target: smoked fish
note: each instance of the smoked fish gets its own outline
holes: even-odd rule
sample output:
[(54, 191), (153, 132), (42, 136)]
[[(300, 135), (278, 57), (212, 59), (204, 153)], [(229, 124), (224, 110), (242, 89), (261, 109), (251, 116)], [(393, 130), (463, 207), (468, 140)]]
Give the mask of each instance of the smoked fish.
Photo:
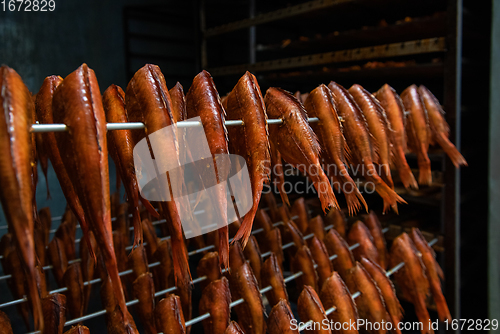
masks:
[(288, 303), (286, 300), (280, 300), (272, 309), (267, 320), (268, 333), (279, 334), (297, 334), (300, 332), (296, 329), (293, 329), (291, 325), (292, 321), (296, 321)]
[(182, 311), (181, 307), (180, 298), (173, 294), (171, 294), (167, 297), (162, 299), (157, 305), (155, 309), (156, 329), (160, 332), (167, 334), (185, 334), (186, 332), (185, 320)]
[(111, 280), (117, 302), (124, 315), (125, 325), (134, 323), (132, 317), (128, 314), (113, 246), (110, 207), (109, 172), (106, 133), (106, 122), (99, 88), (95, 74), (87, 65), (83, 64), (76, 70), (70, 74), (60, 83), (53, 96), (53, 117), (54, 123), (63, 123), (68, 127), (69, 131), (56, 133), (56, 141), (66, 170), (88, 218), (89, 223), (98, 244)]
[(418, 189), (418, 185), (406, 159), (405, 154), (407, 150), (407, 140), (405, 130), (405, 123), (406, 123), (403, 104), (400, 97), (392, 87), (385, 83), (374, 95), (378, 100), (386, 113), (389, 131), (389, 136), (392, 147), (392, 159), (398, 171), (401, 180), (405, 188), (410, 188)]
[(218, 334), (223, 333), (229, 324), (230, 320), (230, 312), (231, 294), (228, 281), (224, 276), (219, 280), (213, 281), (203, 290), (199, 305), (199, 313), (201, 314), (210, 313), (211, 316), (202, 322), (205, 334)]
[(19, 75), (12, 69), (4, 65), (0, 69), (0, 108), (2, 116), (0, 120), (0, 171), (0, 185), (1, 183), (0, 200), (10, 231), (14, 237), (26, 275), (26, 281), (28, 288), (28, 297), (31, 303), (34, 319), (35, 329), (43, 331), (43, 317), (40, 297), (37, 289), (35, 277), (35, 259), (33, 201), (34, 196), (32, 185), (32, 147), (30, 130), (34, 111), (34, 106), (31, 94)]
[(401, 97), (404, 107), (407, 112), (406, 123), (406, 130), (409, 148), (417, 155), (417, 160), (419, 168), (419, 174), (418, 183), (421, 185), (428, 185), (432, 183), (431, 164), (428, 155), (428, 149), (431, 137), (428, 118), (427, 111), (419, 96), (418, 90), (416, 85), (411, 85), (402, 92)]
[(330, 256), (335, 256), (332, 262), (335, 270), (339, 273), (342, 278), (347, 278), (347, 271), (354, 266), (354, 258), (352, 253), (347, 243), (339, 234), (336, 230), (332, 229), (327, 233), (325, 238), (324, 243)]
[(387, 251), (386, 241), (383, 233), (381, 224), (375, 212), (370, 210), (369, 214), (363, 216), (363, 221), (365, 225), (368, 229), (373, 239), (373, 242), (377, 250), (378, 254), (378, 259), (377, 263), (383, 268), (386, 269), (389, 261)]
[(340, 182), (338, 188), (343, 190), (346, 199), (349, 212), (352, 215), (359, 211), (362, 204), (367, 211), (368, 206), (352, 178), (350, 177), (346, 168), (345, 150), (346, 144), (341, 123), (339, 120), (337, 106), (332, 93), (326, 85), (322, 84), (312, 91), (307, 98), (304, 105), (310, 117), (315, 117), (319, 118), (319, 122), (311, 123), (311, 126), (318, 137), (319, 142), (323, 150), (321, 155), (327, 165), (325, 171), (332, 181)]
[(362, 257), (366, 257), (379, 264), (379, 256), (378, 251), (373, 242), (373, 238), (370, 232), (364, 223), (357, 221), (352, 226), (347, 237), (347, 241), (351, 246), (357, 243), (360, 245), (353, 250), (353, 254), (356, 260), (360, 261)]
[[(214, 206), (218, 212), (218, 217), (223, 220), (221, 224), (227, 224), (227, 201), (224, 183), (227, 179), (230, 167), (228, 145), (228, 136), (224, 121), (225, 121), (226, 112), (222, 106), (219, 96), (212, 78), (207, 71), (202, 71), (195, 77), (191, 86), (186, 96), (186, 106), (188, 117), (191, 118), (199, 116), (201, 120), (208, 142), (214, 165), (216, 172), (217, 185), (215, 185), (217, 192), (217, 198), (213, 198)], [(229, 265), (229, 242), (228, 229), (227, 225), (218, 229), (219, 237), (219, 247), (220, 265), (227, 269)]]
[(261, 274), (262, 282), (262, 287), (264, 288), (270, 286), (273, 288), (265, 293), (271, 307), (275, 305), (281, 300), (289, 301), (288, 295), (282, 272), (277, 258), (275, 254), (271, 253), (270, 257), (265, 261), (263, 265)]
[(305, 329), (305, 333), (314, 334), (331, 334), (331, 330), (328, 326), (324, 326), (325, 323), (328, 323), (328, 319), (324, 308), (318, 295), (315, 290), (311, 287), (306, 285), (299, 296), (297, 303), (299, 316), (301, 321), (304, 322), (312, 321)]
[(332, 92), (338, 107), (338, 113), (343, 119), (344, 134), (349, 145), (349, 156), (348, 161), (354, 161), (362, 171), (362, 175), (369, 181), (373, 183), (377, 192), (382, 198), (384, 202), (384, 213), (390, 208), (397, 212), (397, 202), (405, 203), (406, 202), (389, 187), (379, 176), (373, 162), (372, 147), (365, 119), (358, 106), (349, 92), (343, 87), (332, 81), (328, 86)]
[(258, 82), (254, 75), (247, 71), (240, 79), (227, 98), (226, 120), (243, 120), (243, 126), (228, 128), (228, 136), (233, 150), (232, 154), (236, 154), (244, 157), (249, 171), (250, 177), (252, 197), (252, 207), (249, 212), (244, 215), (240, 228), (234, 238), (233, 242), (241, 239), (244, 247), (245, 247), (251, 232), (254, 218), (258, 208), (264, 183), (269, 183), (269, 174), (271, 165), (266, 110)]
[(269, 117), (283, 120), (282, 124), (270, 126), (269, 133), (270, 139), (276, 147), (282, 156), (284, 160), (296, 167), (303, 173), (312, 179), (321, 202), (323, 211), (327, 211), (332, 208), (338, 208), (338, 204), (328, 179), (320, 165), (319, 156), (321, 149), (316, 136), (308, 123), (306, 111), (300, 102), (295, 99), (291, 94), (279, 88), (268, 88), (264, 99)]
[(421, 100), (427, 112), (429, 128), (431, 133), (431, 141), (438, 143), (450, 158), (453, 163), (457, 168), (461, 165), (467, 166), (467, 162), (449, 139), (449, 126), (444, 117), (445, 113), (436, 97), (424, 86), (420, 84), (418, 91)]

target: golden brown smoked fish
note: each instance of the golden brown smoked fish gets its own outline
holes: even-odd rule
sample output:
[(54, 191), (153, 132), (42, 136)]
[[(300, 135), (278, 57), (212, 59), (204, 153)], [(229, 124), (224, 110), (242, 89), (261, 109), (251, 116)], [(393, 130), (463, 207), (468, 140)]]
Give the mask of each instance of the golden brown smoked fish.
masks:
[(26, 281), (28, 288), (28, 297), (31, 303), (33, 312), (35, 329), (43, 331), (43, 317), (40, 298), (38, 294), (35, 277), (35, 247), (33, 237), (34, 232), (33, 201), (33, 192), (31, 175), (32, 171), (32, 154), (30, 130), (34, 111), (34, 106), (31, 95), (21, 78), (14, 70), (4, 65), (0, 69), (0, 108), (1, 112), (0, 123), (0, 177), (1, 190), (0, 195), (1, 203), (10, 231), (13, 235), (26, 273)]
[(163, 240), (159, 243), (156, 251), (154, 254), (155, 261), (161, 262), (154, 273), (155, 275), (159, 276), (158, 285), (157, 290), (164, 290), (175, 285), (175, 281), (172, 261), (171, 248), (169, 239)]
[(67, 298), (67, 307), (72, 319), (77, 318), (83, 316), (83, 311), (85, 300), (84, 289), (81, 269), (80, 262), (76, 262), (69, 265), (64, 275), (63, 279), (66, 286), (68, 290), (66, 294)]
[(224, 332), (228, 325), (230, 320), (230, 311), (231, 295), (228, 281), (224, 276), (220, 279), (212, 282), (203, 290), (199, 305), (199, 313), (201, 314), (210, 313), (211, 316), (207, 319), (203, 320), (204, 333), (209, 334), (219, 334)]
[(352, 226), (347, 237), (347, 241), (351, 246), (357, 243), (360, 245), (353, 250), (353, 254), (356, 260), (360, 261), (361, 257), (366, 257), (379, 264), (379, 255), (376, 247), (373, 242), (373, 238), (370, 232), (366, 226), (361, 221), (357, 221)]
[(397, 202), (406, 202), (390, 188), (379, 176), (373, 162), (372, 150), (369, 133), (364, 120), (363, 116), (356, 103), (348, 91), (343, 87), (332, 81), (328, 86), (332, 92), (338, 107), (338, 113), (344, 120), (344, 133), (350, 149), (351, 160), (358, 164), (358, 168), (362, 168), (363, 176), (369, 181), (373, 183), (377, 192), (382, 198), (384, 202), (384, 212), (391, 208), (397, 212)]
[(253, 200), (251, 209), (243, 218), (242, 224), (233, 240), (242, 240), (245, 247), (251, 232), (252, 224), (260, 201), (263, 184), (269, 182), (270, 160), (266, 110), (259, 85), (254, 75), (247, 71), (240, 79), (227, 98), (227, 120), (243, 120), (243, 126), (231, 127), (228, 130), (229, 140), (234, 151), (232, 154), (236, 154), (244, 157), (250, 174), (251, 189)]
[(380, 175), (386, 184), (393, 189), (394, 187), (390, 169), (391, 159), (391, 146), (389, 134), (389, 130), (387, 122), (387, 118), (384, 110), (377, 99), (360, 85), (354, 84), (349, 90), (349, 91), (362, 112), (368, 126), (368, 129), (371, 135), (372, 142), (375, 155), (375, 161), (378, 165), (380, 171)]
[(326, 279), (331, 276), (333, 271), (333, 267), (332, 263), (329, 258), (329, 255), (323, 242), (314, 236), (309, 243), (309, 247), (311, 252), (312, 257), (317, 267), (316, 269), (318, 274), (319, 280), (318, 290), (320, 291), (323, 284)]
[[(214, 205), (218, 213), (218, 217), (223, 220), (222, 224), (226, 224), (227, 218), (227, 202), (225, 188), (222, 182), (226, 181), (229, 171), (229, 167), (227, 162), (228, 156), (228, 142), (227, 131), (225, 125), (225, 112), (220, 102), (219, 96), (212, 78), (208, 72), (203, 71), (195, 77), (186, 97), (188, 118), (191, 118), (199, 116), (203, 125), (216, 170), (217, 188), (217, 198), (214, 198)], [(229, 266), (229, 245), (228, 226), (219, 228), (219, 248), (220, 264), (226, 268)]]
[[(367, 321), (364, 327), (369, 333), (387, 333), (387, 326), (381, 326), (383, 322), (390, 322), (390, 318), (385, 306), (384, 301), (376, 284), (366, 270), (357, 262), (355, 266), (349, 271), (350, 280), (353, 286), (351, 292), (359, 291), (361, 294), (355, 301), (361, 318)], [(381, 327), (377, 330), (375, 329), (380, 326)]]
[(348, 245), (344, 239), (340, 236), (336, 230), (332, 229), (327, 233), (324, 242), (330, 256), (336, 255), (332, 262), (335, 269), (340, 275), (343, 279), (347, 277), (347, 271), (354, 266), (354, 258), (352, 253)]
[[(166, 85), (165, 79), (158, 66), (148, 64), (138, 70), (128, 85), (126, 91), (126, 107), (130, 122), (143, 122), (146, 127), (146, 131), (136, 131), (133, 133), (134, 145), (144, 138), (144, 137), (175, 123), (172, 112), (172, 103)], [(183, 280), (186, 284), (191, 281), (191, 277), (189, 269), (187, 251), (183, 239), (182, 225), (176, 205), (174, 201), (165, 201), (160, 203), (164, 217), (167, 221), (167, 225), (171, 236), (174, 271), (176, 276), (176, 280)], [(179, 154), (174, 142), (165, 142), (160, 152), (154, 152), (155, 155), (167, 156), (180, 164), (179, 159)], [(163, 184), (162, 187), (169, 187), (169, 184)]]
[(310, 217), (309, 218), (309, 214), (307, 206), (303, 197), (299, 197), (293, 204), (291, 208), (290, 213), (292, 216), (298, 216), (298, 218), (294, 220), (294, 221), (299, 228), (299, 230), (303, 233), (305, 233), (307, 229)]
[[(88, 235), (89, 228), (89, 223), (84, 211), (80, 200), (61, 156), (61, 153), (57, 143), (55, 132), (42, 133), (45, 150), (52, 165), (64, 195), (69, 206), (77, 218), (83, 232), (83, 237), (91, 253), (91, 256), (95, 258), (94, 248), (92, 249)], [(54, 92), (63, 80), (60, 76), (52, 76), (46, 77), (37, 95), (35, 104), (37, 117), (40, 124), (55, 124), (52, 105)]]
[[(133, 216), (134, 236), (134, 240), (133, 247), (137, 246), (142, 240), (142, 230), (141, 219), (139, 209), (139, 190), (135, 174), (133, 155), (133, 142), (131, 130), (116, 130), (107, 132), (108, 145), (108, 149), (123, 183), (127, 194), (127, 198), (130, 204)], [(125, 94), (119, 86), (112, 85), (103, 93), (103, 104), (106, 115), (106, 119), (108, 123), (128, 123), (128, 116), (125, 107)]]
[(275, 119), (282, 119), (284, 124), (274, 125), (270, 126), (269, 133), (270, 139), (276, 147), (282, 156), (284, 160), (298, 168), (303, 173), (310, 177), (313, 182), (321, 202), (323, 211), (327, 211), (331, 208), (337, 208), (338, 204), (328, 179), (321, 167), (318, 155), (321, 149), (316, 136), (309, 125), (306, 112), (302, 104), (298, 101), (289, 93), (279, 88), (272, 87), (267, 90), (265, 97), (265, 101), (268, 117)]
[(344, 136), (342, 132), (342, 126), (339, 120), (337, 112), (337, 107), (331, 91), (326, 85), (322, 84), (310, 93), (304, 105), (310, 117), (315, 117), (319, 118), (319, 122), (311, 123), (311, 126), (316, 134), (323, 150), (321, 156), (329, 167), (324, 169), (328, 176), (335, 181), (339, 181), (347, 202), (348, 210), (351, 215), (359, 211), (362, 203), (367, 211), (367, 205), (363, 197), (345, 167), (346, 163), (344, 152), (346, 145)]
[(298, 304), (298, 311), (301, 322), (306, 322), (313, 321), (305, 326), (305, 333), (314, 334), (327, 334), (331, 333), (327, 316), (324, 309), (319, 297), (315, 290), (311, 287), (306, 285), (302, 291), (298, 299), (297, 306)]
[(53, 109), (54, 123), (65, 123), (70, 130), (56, 133), (56, 140), (65, 167), (74, 186), (80, 202), (88, 215), (90, 225), (105, 262), (107, 270), (111, 279), (116, 298), (121, 310), (125, 315), (125, 325), (133, 325), (133, 319), (128, 313), (124, 298), (122, 286), (118, 271), (113, 245), (111, 226), (108, 157), (106, 135), (106, 122), (99, 88), (95, 74), (87, 65), (83, 64), (75, 71), (68, 75), (58, 87), (54, 94), (53, 101)]
[(297, 334), (300, 332), (294, 328), (299, 326), (291, 326), (292, 322), (296, 321), (288, 303), (286, 300), (280, 300), (280, 302), (273, 307), (268, 317), (267, 322), (268, 332), (274, 334)]
[(431, 134), (429, 128), (427, 112), (424, 105), (420, 99), (416, 85), (411, 85), (402, 92), (401, 97), (404, 107), (407, 112), (406, 123), (406, 130), (409, 148), (416, 154), (419, 168), (419, 174), (418, 183), (422, 185), (428, 185), (432, 183), (431, 164), (428, 155), (429, 142), (431, 138)]
[(251, 235), (247, 244), (243, 251), (245, 256), (248, 260), (250, 265), (251, 266), (258, 283), (260, 284), (261, 280), (261, 269), (263, 261), (262, 260), (262, 256), (255, 236)]
[(167, 334), (186, 334), (185, 320), (182, 312), (180, 300), (178, 296), (172, 294), (167, 297), (161, 300), (157, 305), (155, 309), (156, 329), (160, 332)]
[(155, 309), (155, 302), (154, 298), (155, 290), (153, 280), (151, 273), (147, 272), (142, 274), (138, 277), (137, 277), (133, 283), (133, 287), (134, 297), (138, 299), (137, 308), (141, 322), (144, 328), (145, 333), (150, 334), (156, 334), (154, 311)]
[(418, 89), (418, 92), (427, 112), (429, 127), (431, 134), (431, 140), (438, 143), (450, 158), (457, 169), (461, 165), (467, 166), (467, 162), (453, 144), (449, 140), (449, 126), (444, 117), (445, 113), (436, 97), (424, 86), (420, 85)]
[[(277, 188), (283, 203), (289, 206), (290, 204), (284, 185), (285, 181), (283, 167), (283, 162), (280, 153), (273, 142), (270, 142), (271, 169), (271, 172), (273, 180), (274, 187)], [(271, 193), (268, 194), (274, 198), (274, 195)]]
[(342, 210), (331, 210), (325, 217), (326, 225), (328, 226), (332, 224), (334, 229), (338, 232), (341, 237), (344, 238), (346, 237), (347, 224), (347, 220)]
[(422, 334), (434, 333), (430, 326), (431, 322), (425, 301), (429, 291), (429, 283), (425, 274), (425, 267), (417, 253), (418, 253), (414, 243), (406, 233), (401, 233), (393, 242), (390, 253), (391, 265), (393, 267), (404, 261), (405, 265), (394, 274), (397, 284), (401, 288), (403, 295), (409, 299), (413, 304), (415, 308), (415, 312), (419, 320), (423, 325)]
[(197, 269), (197, 273), (198, 277), (206, 276), (208, 278), (201, 282), (200, 281), (200, 286), (202, 291), (210, 282), (220, 279), (221, 275), (219, 261), (219, 257), (217, 252), (209, 252), (202, 258), (198, 264)]
[(374, 95), (379, 101), (386, 113), (389, 129), (389, 136), (392, 146), (392, 158), (399, 173), (400, 178), (405, 188), (411, 187), (418, 190), (418, 185), (410, 168), (407, 162), (405, 154), (407, 150), (407, 142), (405, 130), (405, 121), (404, 108), (401, 99), (394, 89), (386, 83)]
[(314, 262), (310, 251), (308, 247), (304, 245), (305, 246), (300, 247), (292, 260), (291, 267), (293, 272), (296, 273), (300, 271), (304, 273), (296, 279), (297, 287), (300, 292), (306, 284), (312, 287), (317, 291), (319, 290), (318, 283), (318, 275), (314, 266)]
[[(13, 334), (13, 333), (10, 321), (6, 314), (4, 312), (0, 311), (0, 327), (2, 330), (4, 334)], [(53, 332), (56, 333), (58, 332)]]
[(89, 331), (88, 327), (81, 325), (76, 325), (69, 330), (64, 333), (65, 334), (90, 334), (90, 329)]
[(417, 249), (421, 254), (421, 258), (424, 265), (426, 275), (429, 281), (430, 289), (434, 299), (436, 306), (439, 318), (442, 321), (448, 320), (450, 323), (452, 320), (449, 309), (441, 288), (440, 278), (444, 280), (444, 275), (442, 270), (435, 258), (436, 256), (434, 250), (429, 245), (419, 229), (413, 228), (412, 230), (411, 237)]
[(227, 328), (226, 329), (224, 333), (225, 334), (245, 334), (236, 321), (231, 321), (231, 322)]
[(388, 264), (388, 259), (386, 242), (380, 221), (374, 211), (370, 211), (368, 215), (364, 215), (363, 218), (364, 223), (369, 230), (371, 235), (372, 235), (373, 241), (378, 253), (378, 263), (382, 268), (386, 269)]
[(244, 331), (249, 334), (266, 333), (265, 315), (264, 317), (265, 310), (262, 301), (257, 281), (249, 264), (245, 262), (242, 266), (236, 268), (231, 265), (230, 284), (231, 294), (233, 302), (241, 298), (243, 298), (245, 302), (234, 307), (236, 313), (238, 317), (238, 322)]
[(325, 234), (325, 229), (324, 222), (321, 216), (319, 215), (310, 220), (309, 223), (308, 230), (307, 228), (306, 234), (313, 233), (319, 240), (323, 241)]
[(285, 283), (279, 263), (275, 254), (271, 253), (270, 257), (264, 262), (261, 274), (262, 280), (262, 287), (264, 288), (271, 285), (272, 289), (265, 293), (271, 307), (275, 305), (282, 299), (288, 302), (288, 296)]
[(57, 237), (54, 237), (48, 246), (47, 252), (49, 261), (53, 267), (53, 273), (57, 283), (60, 288), (64, 286), (63, 276), (68, 266), (68, 262), (62, 240)]
[(66, 296), (58, 293), (54, 293), (42, 299), (42, 304), (45, 327), (45, 331), (48, 333), (61, 334), (63, 333), (64, 326), (66, 319)]
[[(95, 261), (96, 259), (92, 257), (87, 245), (85, 242), (80, 242), (80, 252), (82, 275), (83, 281), (87, 282), (95, 278), (94, 276), (97, 263)], [(86, 312), (90, 299), (90, 294), (93, 286), (89, 284), (84, 286), (84, 313)], [(93, 249), (97, 249), (97, 246), (95, 238), (91, 232), (89, 235)]]
[(333, 307), (336, 309), (328, 315), (328, 317), (332, 323), (346, 324), (345, 327), (338, 331), (334, 331), (335, 333), (358, 334), (357, 325), (349, 326), (349, 324), (354, 323), (356, 324), (359, 318), (357, 308), (345, 283), (337, 272), (334, 272), (325, 282), (320, 293), (320, 298), (326, 311)]
[(369, 274), (379, 289), (385, 303), (385, 305), (391, 319), (393, 326), (393, 330), (397, 333), (401, 334), (398, 325), (403, 316), (402, 313), (403, 308), (402, 308), (396, 295), (396, 292), (393, 285), (391, 280), (386, 276), (386, 271), (374, 262), (366, 258), (362, 258), (361, 263), (363, 267)]

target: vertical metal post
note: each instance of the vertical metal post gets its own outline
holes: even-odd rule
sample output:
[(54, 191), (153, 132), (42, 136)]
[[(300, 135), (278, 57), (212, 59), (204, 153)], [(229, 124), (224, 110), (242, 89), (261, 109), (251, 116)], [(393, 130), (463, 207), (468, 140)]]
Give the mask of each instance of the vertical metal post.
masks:
[[(453, 319), (460, 319), (460, 204), (460, 170), (455, 168), (450, 159), (446, 159), (444, 176), (445, 186), (444, 209), (445, 251), (445, 273), (447, 278), (445, 288), (445, 293)], [(447, 50), (444, 73), (444, 102), (447, 113), (447, 120), (450, 126), (450, 138), (460, 150), (461, 108), (462, 51), (462, 11), (463, 5), (462, 0), (449, 0), (447, 11)]]
[[(256, 61), (256, 26), (254, 25), (249, 28), (249, 63), (253, 65)], [(250, 18), (254, 18), (255, 14), (255, 0), (250, 0), (249, 5), (249, 16)]]

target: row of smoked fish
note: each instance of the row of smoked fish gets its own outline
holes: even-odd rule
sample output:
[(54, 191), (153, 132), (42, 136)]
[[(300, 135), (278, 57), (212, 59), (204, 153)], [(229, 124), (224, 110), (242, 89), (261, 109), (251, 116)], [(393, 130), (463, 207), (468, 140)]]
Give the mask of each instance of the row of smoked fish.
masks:
[[(244, 250), (238, 241), (230, 247), (230, 270), (221, 274), (218, 251), (205, 252), (197, 266), (197, 274), (202, 294), (199, 304), (199, 316), (210, 312), (210, 317), (202, 321), (205, 333), (299, 333), (290, 326), (294, 317), (290, 308), (290, 301), (297, 304), (300, 321), (322, 323), (327, 319), (333, 323), (356, 323), (358, 319), (365, 319), (371, 323), (390, 322), (395, 328), (402, 318), (402, 310), (393, 285), (385, 270), (404, 262), (404, 266), (395, 272), (396, 281), (405, 300), (413, 302), (419, 320), (425, 325), (431, 321), (426, 306), (427, 294), (431, 291), (441, 320), (450, 319), (449, 311), (441, 291), (442, 272), (436, 261), (434, 252), (418, 229), (413, 229), (410, 234), (403, 233), (394, 240), (389, 253), (380, 222), (373, 211), (363, 216), (348, 228), (347, 220), (342, 211), (332, 210), (325, 216), (310, 217), (310, 212), (304, 198), (297, 199), (289, 209), (284, 205), (278, 207), (272, 194), (265, 194), (262, 203), (268, 208), (257, 210), (254, 226), (261, 232), (252, 234)], [(128, 203), (119, 204), (115, 193), (111, 198), (113, 222), (113, 241), (120, 272), (131, 270), (132, 274), (120, 276), (126, 300), (138, 299), (136, 309), (145, 333), (189, 333), (191, 328), (184, 323), (192, 318), (192, 287), (179, 285), (173, 292), (155, 293), (175, 286), (170, 239), (158, 237), (149, 212), (143, 207), (141, 216), (145, 242), (127, 254), (126, 246), (131, 244)], [(76, 219), (68, 209), (47, 248), (38, 258), (51, 265), (58, 286), (67, 288), (67, 292), (48, 294), (42, 264), (37, 264), (37, 284), (41, 296), (46, 333), (62, 333), (67, 314), (74, 319), (86, 314), (92, 286), (83, 284), (99, 276), (101, 301), (107, 312), (105, 316), (108, 333), (127, 333), (127, 325), (123, 323), (102, 258), (98, 255), (99, 263), (97, 269), (85, 243), (80, 243), (80, 261), (76, 261), (76, 244), (75, 239)], [(3, 269), (14, 277), (8, 281), (14, 295), (23, 296), (24, 273), (13, 270), (20, 262), (12, 245), (12, 237), (9, 233), (0, 240)], [(217, 250), (219, 245), (217, 231), (192, 239), (197, 250), (211, 245)], [(45, 226), (41, 233), (47, 240), (50, 227), (50, 211), (44, 207), (39, 214)], [(301, 275), (288, 283), (292, 288), (287, 289), (283, 274), (285, 269)], [(18, 310), (28, 324), (28, 303), (18, 304)], [(271, 312), (267, 315), (260, 289), (264, 289)], [(306, 325), (305, 333), (332, 333), (326, 328), (310, 330)], [(230, 225), (230, 234), (235, 235), (241, 225), (237, 222)], [(82, 325), (71, 329), (77, 333), (87, 333), (88, 329)], [(235, 306), (232, 317), (230, 303), (242, 298), (244, 302)], [(339, 333), (356, 333), (357, 330), (340, 330)], [(367, 330), (371, 333), (385, 333), (383, 330)], [(1, 313), (5, 327), (9, 320)], [(165, 233), (164, 224), (159, 224), (161, 233)], [(353, 299), (352, 294), (360, 292), (359, 298)], [(325, 311), (333, 307), (334, 311), (327, 315)], [(284, 250), (284, 244), (294, 244)]]
[[(45, 171), (50, 160), (68, 204), (81, 227), (90, 256), (96, 261), (98, 252), (102, 257), (123, 324), (133, 330), (134, 322), (127, 310), (113, 244), (108, 167), (108, 151), (114, 161), (125, 187), (133, 218), (135, 247), (144, 240), (138, 202), (153, 216), (165, 218), (171, 241), (176, 285), (190, 285), (191, 277), (178, 209), (174, 201), (159, 202), (156, 208), (139, 195), (133, 160), (133, 146), (149, 134), (188, 118), (200, 116), (212, 156), (233, 153), (244, 157), (249, 168), (253, 200), (252, 209), (244, 216), (234, 240), (247, 244), (259, 203), (263, 185), (271, 177), (265, 173), (274, 166), (276, 180), (283, 185), (284, 175), (279, 172), (282, 159), (308, 175), (314, 183), (324, 211), (338, 207), (329, 179), (338, 179), (344, 186), (349, 212), (353, 213), (366, 203), (343, 165), (348, 161), (364, 167), (364, 177), (373, 183), (384, 200), (384, 212), (391, 207), (397, 211), (397, 202), (404, 202), (394, 191), (388, 161), (393, 161), (403, 175), (405, 186), (416, 186), (404, 160), (405, 140), (408, 136), (408, 146), (417, 153), (420, 167), (419, 179), (423, 185), (430, 183), (430, 166), (427, 151), (429, 143), (435, 141), (441, 145), (457, 165), (466, 163), (448, 139), (447, 126), (437, 100), (423, 87), (410, 86), (402, 95), (402, 105), (394, 90), (386, 85), (376, 95), (380, 101), (357, 85), (348, 91), (332, 81), (328, 86), (322, 85), (309, 94), (303, 104), (291, 94), (278, 88), (270, 88), (263, 98), (256, 78), (247, 72), (222, 102), (210, 74), (204, 70), (196, 76), (186, 96), (180, 83), (168, 91), (163, 75), (157, 66), (148, 64), (136, 72), (125, 91), (113, 84), (101, 95), (94, 71), (84, 64), (64, 79), (58, 76), (47, 77), (38, 93), (33, 97), (16, 71), (6, 66), (0, 67), (0, 109), (0, 145), (3, 153), (0, 157), (1, 200), (11, 235), (27, 278), (27, 294), (33, 313), (35, 328), (40, 330), (44, 328), (41, 301), (36, 279), (35, 226), (42, 224), (36, 207), (37, 163)], [(220, 266), (229, 267), (228, 227), (218, 229)], [(35, 121), (43, 124), (64, 123), (70, 130), (63, 132), (31, 133), (29, 128)], [(162, 154), (179, 165), (185, 151), (178, 148), (175, 142), (167, 142), (157, 154)], [(143, 122), (146, 130), (106, 131), (106, 122)], [(213, 206), (219, 209), (221, 217), (226, 217), (226, 197), (222, 186), (216, 197), (212, 198)], [(320, 165), (320, 154), (341, 172), (327, 176)], [(243, 120), (244, 126), (225, 128), (226, 120)], [(284, 120), (281, 125), (267, 126), (266, 117)], [(307, 116), (320, 118), (312, 130), (307, 121)], [(218, 171), (218, 178), (225, 179), (230, 171)], [(384, 167), (378, 176), (374, 162)], [(286, 194), (281, 191), (284, 202), (288, 203)], [(187, 187), (179, 181), (178, 187)]]

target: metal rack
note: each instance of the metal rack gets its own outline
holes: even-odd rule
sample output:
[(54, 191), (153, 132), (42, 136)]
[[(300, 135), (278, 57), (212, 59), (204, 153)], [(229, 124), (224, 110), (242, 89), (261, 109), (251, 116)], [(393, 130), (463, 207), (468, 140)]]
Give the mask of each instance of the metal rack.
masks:
[[(489, 26), (491, 2), (485, 1), (480, 3), (469, 0), (442, 0), (411, 2), (385, 0), (365, 1), (293, 1), (272, 3), (256, 0), (248, 0), (248, 7), (234, 7), (235, 17), (216, 17), (218, 8), (213, 5), (203, 7), (200, 24), (202, 47), (202, 65), (210, 70), (221, 91), (230, 90), (236, 78), (249, 69), (257, 76), (261, 87), (278, 86), (291, 91), (309, 92), (319, 84), (333, 80), (345, 86), (358, 83), (373, 92), (388, 81), (399, 92), (412, 83), (424, 84), (432, 90), (443, 104), (450, 130), (450, 139), (465, 156), (476, 163), (463, 170), (456, 170), (449, 159), (439, 153), (432, 159), (433, 170), (443, 174), (442, 188), (438, 196), (423, 199), (413, 196), (402, 196), (430, 214), (421, 217), (421, 221), (433, 221), (437, 232), (445, 236), (444, 253), (440, 260), (447, 278), (444, 288), (453, 318), (473, 317), (482, 318), (486, 316), (486, 302), (483, 297), (480, 307), (471, 307), (476, 287), (478, 278), (482, 283), (482, 295), (487, 295), (485, 274), (470, 274), (486, 267), (486, 245), (476, 245), (478, 239), (486, 240), (487, 231), (486, 224), (461, 224), (461, 220), (480, 222), (486, 222), (487, 203), (485, 181), (475, 182), (479, 175), (485, 175), (488, 154), (485, 146), (478, 149), (477, 142), (487, 143), (486, 131), (480, 132), (480, 120), (487, 121), (484, 111), (488, 110)], [(415, 62), (403, 67), (391, 66), (376, 68), (362, 66), (367, 60), (404, 62), (415, 58)], [(466, 252), (477, 249), (480, 265), (470, 259)], [(427, 49), (417, 42), (422, 40), (439, 41)], [(238, 42), (238, 46), (247, 53), (226, 46), (228, 40)], [(485, 87), (477, 98), (478, 86)], [(383, 46), (395, 46), (390, 53)], [(400, 47), (412, 42), (413, 48)], [(408, 156), (411, 164), (415, 164), (416, 160)]]

